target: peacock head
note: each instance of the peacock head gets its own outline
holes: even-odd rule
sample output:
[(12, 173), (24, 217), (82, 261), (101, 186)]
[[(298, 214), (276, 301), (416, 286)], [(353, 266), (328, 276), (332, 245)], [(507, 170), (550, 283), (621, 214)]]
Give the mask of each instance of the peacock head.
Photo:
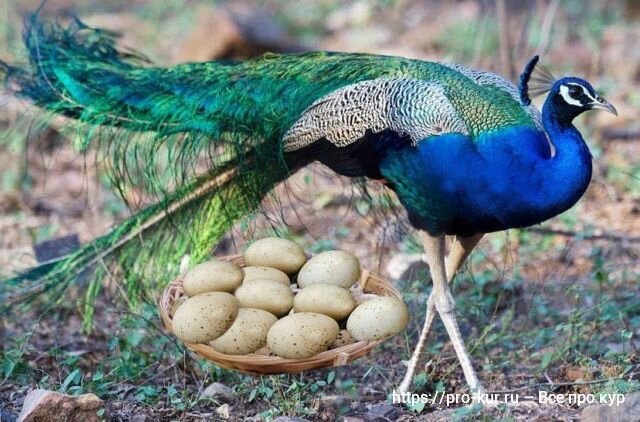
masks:
[(548, 92), (543, 111), (547, 110), (552, 113), (556, 119), (569, 123), (576, 117), (587, 110), (596, 109), (602, 109), (617, 115), (617, 111), (614, 106), (598, 94), (589, 82), (583, 79), (575, 77), (565, 77), (558, 79), (554, 78), (544, 67), (536, 66), (539, 56), (535, 56), (527, 65), (520, 78), (520, 93), (523, 103), (530, 104), (529, 95), (535, 96)]
[(568, 122), (572, 121), (576, 117), (585, 111), (593, 109), (602, 109), (617, 115), (617, 109), (605, 99), (596, 93), (596, 92), (589, 82), (583, 79), (575, 77), (565, 77), (556, 81), (551, 88), (547, 98), (552, 104), (554, 114), (559, 118)]

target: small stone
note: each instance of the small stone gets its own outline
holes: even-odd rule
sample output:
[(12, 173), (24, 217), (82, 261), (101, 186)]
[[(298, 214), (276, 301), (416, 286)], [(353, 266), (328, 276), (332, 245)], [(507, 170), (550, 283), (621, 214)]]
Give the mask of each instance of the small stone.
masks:
[(368, 387), (364, 387), (362, 394), (363, 398), (368, 401), (377, 401), (377, 402), (386, 400), (387, 394), (385, 391), (374, 389), (376, 388)]
[(297, 417), (280, 416), (273, 420), (273, 422), (310, 422), (309, 420)]
[(54, 420), (62, 420), (70, 422), (96, 422), (100, 420), (97, 414), (98, 410), (103, 407), (103, 401), (94, 394), (86, 394), (78, 396), (72, 396), (47, 390), (39, 389), (34, 389), (25, 398), (21, 412), (18, 418), (19, 422), (36, 422)]
[(235, 395), (233, 389), (221, 383), (215, 382), (205, 388), (201, 396), (210, 398), (224, 402), (231, 402), (235, 400)]
[(229, 404), (226, 403), (216, 408), (216, 414), (221, 418), (225, 420), (229, 419), (230, 417), (230, 409)]
[(387, 404), (380, 404), (372, 407), (365, 415), (365, 422), (373, 422), (394, 421), (398, 419), (400, 415), (400, 412), (397, 408)]
[(338, 414), (344, 414), (348, 412), (351, 408), (351, 404), (352, 400), (351, 397), (344, 395), (330, 395), (321, 398), (319, 406), (321, 411), (325, 411), (334, 412)]
[(614, 399), (612, 404), (607, 403), (589, 406), (583, 409), (580, 420), (583, 422), (629, 422), (638, 421), (638, 415), (640, 415), (640, 393), (636, 392), (631, 394), (624, 395), (624, 401), (618, 404), (616, 401), (621, 396), (613, 395), (605, 399), (609, 400)]

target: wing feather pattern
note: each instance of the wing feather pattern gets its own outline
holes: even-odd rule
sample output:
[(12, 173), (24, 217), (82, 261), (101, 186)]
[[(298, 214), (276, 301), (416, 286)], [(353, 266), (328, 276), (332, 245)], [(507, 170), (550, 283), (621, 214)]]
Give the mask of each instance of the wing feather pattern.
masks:
[(385, 79), (380, 78), (356, 83), (337, 90), (319, 99), (304, 111), (302, 115), (284, 136), (284, 152), (290, 152), (303, 148), (321, 139), (325, 139), (339, 147), (347, 146), (362, 138), (367, 130), (376, 133), (389, 129), (403, 135), (409, 136), (414, 144), (429, 136), (447, 133), (469, 134), (468, 128), (454, 107), (449, 101), (442, 86), (437, 83), (409, 78)]
[(509, 95), (523, 107), (538, 129), (543, 130), (542, 119), (539, 110), (532, 104), (526, 105), (522, 103), (517, 86), (500, 75), (490, 72), (478, 70), (458, 63), (440, 63), (462, 74), (471, 79), (481, 86), (488, 86), (496, 88), (503, 91)]

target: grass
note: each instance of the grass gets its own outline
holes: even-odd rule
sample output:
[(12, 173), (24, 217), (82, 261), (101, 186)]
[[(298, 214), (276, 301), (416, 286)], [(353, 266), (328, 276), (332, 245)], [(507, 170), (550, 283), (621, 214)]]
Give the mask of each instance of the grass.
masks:
[[(639, 390), (637, 339), (640, 329), (640, 302), (638, 298), (638, 250), (632, 245), (614, 242), (567, 239), (520, 230), (488, 236), (454, 284), (458, 316), (475, 364), (488, 388), (501, 390), (531, 386), (556, 392), (627, 393)], [(40, 318), (30, 314), (5, 322), (13, 336), (6, 336), (0, 355), (3, 386), (10, 386), (19, 392), (34, 386), (72, 394), (93, 392), (115, 407), (118, 402), (141, 407), (151, 414), (177, 419), (192, 410), (213, 415), (222, 403), (200, 395), (205, 386), (214, 381), (230, 386), (239, 399), (233, 414), (240, 419), (254, 415), (267, 420), (283, 414), (320, 418), (319, 399), (328, 395), (347, 395), (354, 399), (356, 410), (385, 401), (383, 397), (366, 399), (366, 387), (387, 394), (405, 370), (400, 360), (409, 358), (424, 312), (424, 301), (430, 289), (428, 272), (423, 270), (398, 283), (414, 315), (408, 333), (385, 342), (377, 351), (347, 367), (301, 375), (253, 377), (227, 371), (193, 357), (184, 347), (160, 329), (155, 306), (148, 302), (132, 314), (111, 303), (109, 294), (96, 311), (96, 329), (90, 336), (83, 336), (72, 298)], [(369, 251), (376, 235), (367, 219), (378, 210), (390, 209), (384, 198), (376, 203), (356, 200), (346, 207), (330, 191), (301, 207), (315, 239), (297, 229), (282, 229), (277, 233), (304, 243), (313, 253), (341, 246), (362, 254), (366, 267), (374, 269), (380, 260)], [(597, 185), (578, 206), (553, 221), (553, 225), (585, 234), (617, 222), (593, 218), (594, 208), (614, 201), (601, 190), (610, 189), (618, 197), (637, 202), (640, 197), (640, 166), (631, 152), (612, 163), (613, 147), (600, 144), (592, 121), (582, 125), (601, 166), (596, 168)], [(570, 1), (555, 27), (553, 51), (557, 56), (571, 50), (576, 35), (580, 35), (589, 49), (596, 49), (604, 31), (621, 20), (622, 3), (616, 3), (611, 12), (603, 13), (597, 2)], [(125, 1), (101, 6), (101, 12), (130, 13), (159, 30), (144, 35), (142, 49), (161, 62), (169, 61), (168, 52), (154, 47), (185, 33), (196, 19), (180, 2), (171, 1), (169, 6), (143, 2), (130, 9)], [(413, 40), (415, 46), (466, 62), (481, 56), (497, 57), (498, 41), (495, 21), (490, 17), (464, 27), (452, 26), (434, 40)], [(441, 324), (437, 322), (424, 358), (431, 363), (416, 375), (414, 392), (466, 391), (460, 370)], [(278, 20), (302, 39), (315, 44), (328, 34), (324, 20), (339, 8), (337, 1), (292, 5), (285, 1), (263, 2), (279, 12)], [(2, 129), (2, 152), (13, 159), (0, 176), (3, 197), (36, 188), (42, 173), (26, 179), (17, 158), (22, 157), (25, 130)], [(78, 220), (53, 219), (25, 230), (29, 244), (68, 232)], [(420, 253), (419, 245), (408, 235), (380, 247), (384, 253)], [(100, 215), (107, 221), (125, 213), (122, 203), (110, 195), (100, 203)], [(454, 419), (489, 420), (476, 408), (464, 407), (451, 414)], [(385, 8), (402, 9), (402, 2), (385, 2), (369, 24), (383, 25)], [(424, 414), (437, 410), (429, 405), (409, 407), (407, 411)], [(14, 46), (19, 31), (10, 26), (5, 38)], [(35, 217), (20, 207), (10, 212), (25, 220)], [(630, 91), (627, 107), (638, 107), (640, 96)], [(235, 232), (247, 233), (260, 223), (258, 218)], [(531, 47), (540, 37), (533, 24), (528, 39)], [(604, 79), (611, 93), (626, 89)], [(92, 13), (91, 4), (78, 7), (78, 15)], [(100, 191), (108, 190), (108, 180), (98, 175)], [(317, 179), (314, 173), (306, 174), (309, 189)], [(574, 64), (568, 60), (551, 65), (560, 69)], [(2, 406), (17, 406), (6, 396), (2, 396)], [(502, 410), (503, 421), (514, 419), (509, 410)], [(579, 410), (566, 408), (565, 413), (573, 415)]]
[[(43, 353), (41, 341), (42, 327), (33, 327), (14, 340), (9, 340), (0, 356), (4, 380), (19, 385), (31, 385), (71, 394), (94, 393), (105, 399), (121, 400), (126, 397), (151, 407), (168, 407), (181, 411), (196, 408), (213, 410), (221, 404), (199, 395), (206, 384), (215, 381), (231, 386), (239, 399), (266, 420), (281, 415), (314, 416), (319, 398), (332, 394), (349, 394), (357, 399), (362, 393), (361, 383), (371, 381), (379, 388), (390, 388), (401, 371), (398, 359), (410, 356), (412, 342), (395, 339), (384, 344), (374, 357), (354, 364), (355, 370), (321, 371), (307, 375), (251, 377), (224, 370), (192, 357), (181, 345), (158, 329), (155, 306), (146, 303), (138, 314), (118, 313), (109, 308), (98, 311), (97, 333), (87, 338), (77, 333), (65, 344), (55, 344), (39, 357), (37, 367), (34, 358)], [(633, 290), (620, 289), (620, 283), (630, 283), (608, 272), (605, 259), (606, 249), (594, 247), (592, 251), (593, 269), (581, 283), (550, 283), (539, 287), (543, 292), (537, 292), (523, 280), (517, 265), (508, 276), (490, 260), (494, 248), (509, 248), (509, 244), (495, 241), (486, 246), (490, 253), (475, 253), (471, 260), (471, 271), (464, 271), (456, 282), (457, 309), (461, 326), (473, 330), (466, 336), (469, 348), (477, 367), (490, 385), (499, 385), (503, 389), (538, 383), (546, 377), (563, 381), (567, 370), (585, 374), (572, 380), (576, 382), (619, 377), (638, 370), (634, 335), (640, 328), (640, 306)], [(416, 377), (414, 392), (464, 391), (459, 381), (460, 370), (450, 351), (442, 351), (446, 341), (442, 328), (437, 326), (435, 340), (429, 343), (426, 355), (433, 363)], [(414, 311), (411, 330), (417, 330), (424, 307), (426, 273), (421, 273), (401, 286), (405, 299)], [(541, 387), (553, 391), (570, 391), (574, 388), (591, 392), (625, 393), (640, 390), (637, 376), (580, 387)], [(547, 237), (522, 232), (513, 234), (520, 242), (520, 250), (530, 256), (551, 254)], [(69, 320), (72, 307), (64, 306), (53, 314), (53, 323), (63, 324)], [(552, 301), (556, 296), (568, 300), (571, 306), (558, 307)], [(410, 406), (410, 411), (427, 412), (430, 407)], [(507, 383), (493, 380), (499, 374), (506, 375)], [(376, 364), (377, 359), (390, 363), (396, 377), (384, 363)], [(99, 347), (97, 351), (90, 350), (92, 343)], [(101, 321), (114, 326), (101, 327)]]

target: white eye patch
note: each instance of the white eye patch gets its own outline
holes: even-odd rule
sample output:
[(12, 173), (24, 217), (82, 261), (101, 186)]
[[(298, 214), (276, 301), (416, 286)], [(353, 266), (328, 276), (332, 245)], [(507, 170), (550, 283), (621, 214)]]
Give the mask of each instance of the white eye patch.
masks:
[[(579, 100), (572, 98), (569, 94), (569, 88), (565, 85), (561, 85), (560, 88), (560, 94), (566, 103), (576, 106), (581, 107), (583, 106), (581, 102)], [(570, 84), (579, 86), (584, 89), (581, 85), (575, 84)]]
[[(568, 88), (564, 84), (561, 88), (561, 94), (566, 102), (570, 104), (575, 105), (581, 106), (577, 100), (571, 98), (568, 94)], [(598, 103), (599, 101), (591, 95), (591, 94), (583, 85), (576, 83), (570, 82), (566, 84), (578, 87), (582, 89), (584, 95), (588, 98), (594, 103)]]
[(591, 94), (584, 86), (577, 83), (568, 83), (568, 85), (577, 86), (581, 88), (583, 92), (583, 94), (593, 101), (597, 101)]

